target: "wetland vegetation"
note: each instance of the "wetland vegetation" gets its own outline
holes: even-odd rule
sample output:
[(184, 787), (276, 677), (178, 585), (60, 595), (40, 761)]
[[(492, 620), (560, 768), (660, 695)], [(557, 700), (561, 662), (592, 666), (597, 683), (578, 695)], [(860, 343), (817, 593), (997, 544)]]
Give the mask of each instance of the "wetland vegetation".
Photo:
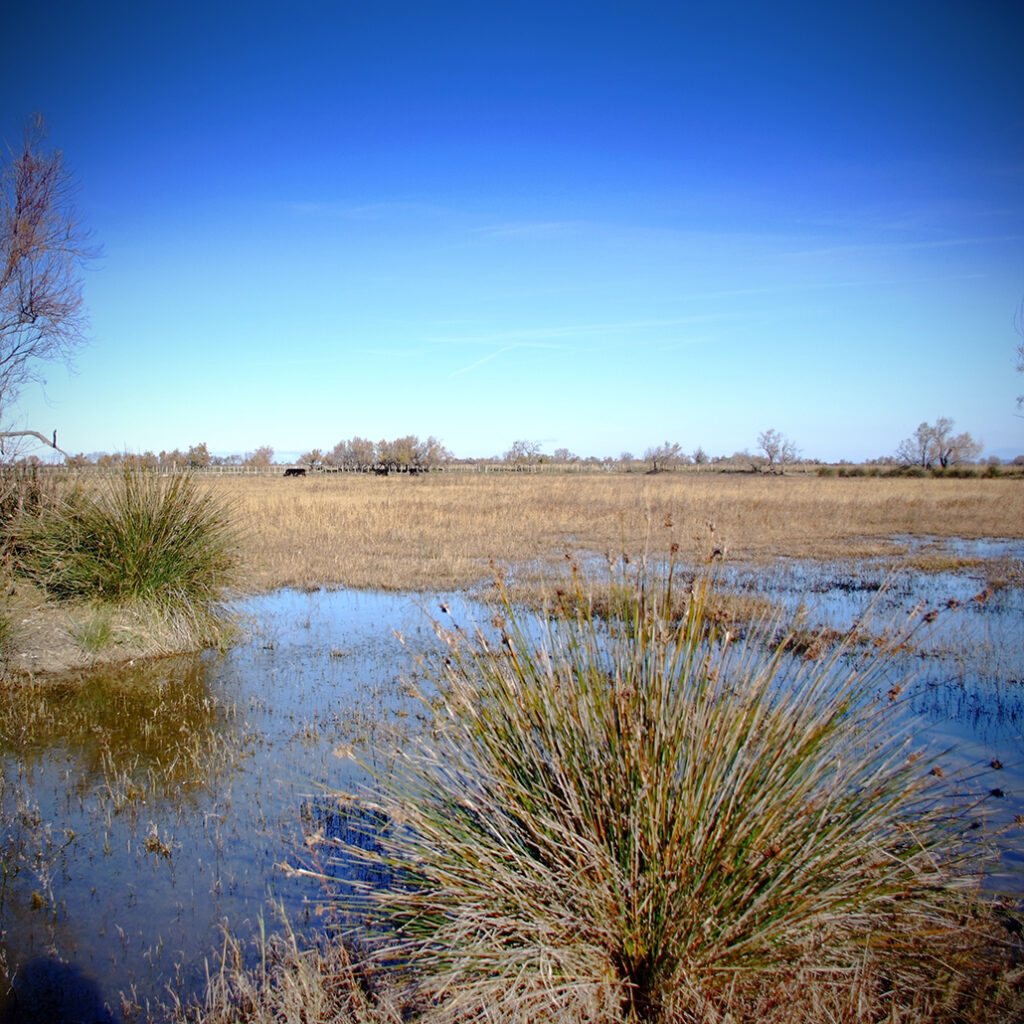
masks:
[(268, 1021), (529, 1020), (1002, 1021), (1020, 1017), (1020, 899), (1024, 886), (1023, 682), (1024, 496), (1018, 481), (692, 475), (543, 477), (437, 475), (423, 478), (189, 478), (190, 506), (216, 510), (232, 591), (202, 592), (204, 606), (230, 609), (234, 643), (150, 662), (98, 604), (74, 599), (79, 660), (122, 662), (55, 675), (15, 671), (51, 580), (22, 553), (8, 560), (20, 612), (6, 619), (11, 668), (0, 695), (4, 875), (0, 895), (0, 942), (11, 995), (3, 1012), (13, 1018), (16, 998), (47, 1007), (58, 964), (81, 981), (95, 1020)]

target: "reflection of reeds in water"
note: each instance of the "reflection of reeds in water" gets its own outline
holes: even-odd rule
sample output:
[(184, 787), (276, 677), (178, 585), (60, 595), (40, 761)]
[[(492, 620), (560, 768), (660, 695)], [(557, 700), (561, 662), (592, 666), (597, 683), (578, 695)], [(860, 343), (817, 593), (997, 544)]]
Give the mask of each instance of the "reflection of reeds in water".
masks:
[[(238, 767), (249, 751), (252, 730), (237, 718), (233, 706), (216, 699), (209, 689), (207, 665), (199, 658), (179, 658), (135, 667), (131, 672), (106, 670), (43, 682), (22, 681), (0, 689), (0, 837), (3, 872), (0, 881), (0, 961), (7, 943), (15, 971), (33, 949), (49, 948), (64, 958), (76, 959), (78, 943), (102, 945), (108, 971), (135, 970), (132, 982), (146, 986), (145, 967), (128, 968), (142, 953), (136, 942), (154, 942), (149, 954), (156, 957), (171, 941), (175, 879), (189, 886), (209, 885), (211, 896), (220, 891), (226, 845), (238, 841), (233, 821), (227, 821)], [(157, 895), (141, 892), (138, 899), (152, 916), (141, 924), (134, 908), (137, 885), (144, 878)], [(4, 998), (3, 966), (0, 962), (0, 1006)], [(82, 902), (91, 881), (94, 900)], [(196, 820), (197, 807), (207, 808), (201, 820)], [(250, 810), (254, 828), (259, 807)]]
[(208, 774), (233, 756), (229, 751), (242, 742), (231, 722), (231, 711), (212, 699), (207, 688), (205, 670), (201, 659), (188, 657), (134, 666), (131, 672), (107, 669), (38, 682), (22, 681), (0, 690), (0, 752), (28, 764), (58, 744), (75, 757), (79, 790), (91, 790), (99, 781), (106, 785), (118, 778), (152, 779), (151, 795), (203, 785)]
[(394, 870), (403, 883), (367, 892), (379, 912), (378, 959), (412, 975), (432, 1020), (549, 1020), (610, 1021), (732, 1021), (1005, 1020), (1022, 1008), (1008, 975), (1012, 955), (998, 941), (1004, 933), (974, 890), (978, 865), (967, 821), (947, 805), (943, 780), (888, 735), (886, 706), (868, 698), (887, 681), (888, 646), (833, 649), (797, 657), (769, 622), (734, 639), (707, 578), (696, 581), (679, 613), (677, 595), (638, 572), (627, 599), (610, 603), (608, 620), (596, 617), (581, 588), (537, 618), (519, 614), (507, 600), (489, 632), (438, 627), (445, 655), (438, 664), (431, 734), (403, 757), (379, 799), (398, 826), (372, 844), (348, 843), (347, 855)]

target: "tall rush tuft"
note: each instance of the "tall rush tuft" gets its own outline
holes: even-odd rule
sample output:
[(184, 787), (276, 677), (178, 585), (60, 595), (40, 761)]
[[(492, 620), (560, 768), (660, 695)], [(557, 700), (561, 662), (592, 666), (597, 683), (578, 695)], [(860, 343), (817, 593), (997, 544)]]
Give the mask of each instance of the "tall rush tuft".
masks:
[(417, 744), (399, 752), (399, 770), (379, 784), (394, 827), (347, 854), (386, 862), (394, 884), (368, 892), (380, 934), (379, 957), (414, 971), (434, 1009), (430, 1019), (465, 1019), (503, 1006), (513, 1020), (666, 1021), (758, 1020), (767, 995), (801, 973), (828, 987), (847, 984), (856, 965), (879, 964), (879, 989), (893, 1005), (917, 1005), (932, 991), (938, 1003), (983, 961), (986, 940), (972, 932), (976, 860), (957, 810), (949, 807), (941, 783), (894, 732), (884, 694), (896, 644), (858, 646), (852, 641), (814, 657), (796, 655), (777, 621), (765, 620), (730, 632), (713, 575), (696, 577), (678, 615), (672, 565), (659, 579), (644, 569), (615, 583), (627, 596), (608, 619), (594, 615), (584, 579), (574, 572), (571, 599), (554, 601), (543, 615), (522, 613), (503, 592), (495, 618), (487, 628), (436, 627), (442, 646), (423, 696), (432, 722)]

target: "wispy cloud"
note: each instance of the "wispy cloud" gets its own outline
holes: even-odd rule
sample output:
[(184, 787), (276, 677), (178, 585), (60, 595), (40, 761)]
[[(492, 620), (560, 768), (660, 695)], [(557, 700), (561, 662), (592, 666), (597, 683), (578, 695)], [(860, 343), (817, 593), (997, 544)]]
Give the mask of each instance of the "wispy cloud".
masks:
[(353, 220), (372, 221), (393, 219), (397, 217), (426, 216), (434, 218), (442, 216), (448, 217), (454, 212), (443, 205), (413, 201), (389, 200), (365, 203), (356, 203), (334, 200), (296, 200), (285, 203), (289, 209), (304, 215)]
[(557, 347), (555, 346), (522, 343), (504, 346), (478, 359), (467, 365), (453, 371), (449, 374), (449, 378), (454, 378), (471, 372), (507, 353), (522, 349), (549, 349)]
[[(622, 344), (622, 335), (629, 335), (632, 344), (644, 343), (643, 332), (693, 326), (705, 326), (709, 323), (731, 318), (731, 314), (709, 314), (674, 318), (603, 322), (527, 328), (473, 335), (424, 338), (424, 342), (447, 346), (495, 346), (492, 351), (451, 372), (449, 378), (464, 375), (508, 353), (524, 349), (555, 351), (570, 351), (572, 339), (597, 339), (613, 335), (608, 345), (587, 348), (588, 353)], [(667, 340), (661, 333), (649, 340), (657, 344), (659, 351), (706, 343), (712, 337), (704, 333), (690, 337), (674, 337)]]
[(478, 236), (497, 238), (502, 237), (545, 237), (576, 232), (585, 226), (583, 222), (568, 220), (549, 220), (545, 221), (530, 221), (499, 223), (486, 226), (476, 229), (472, 233)]
[(885, 251), (890, 252), (925, 250), (1019, 242), (1024, 239), (1024, 235), (1011, 234), (998, 236), (974, 236), (912, 241), (880, 241), (843, 244), (779, 253), (779, 256), (790, 258), (817, 257), (827, 255), (860, 254)]
[(524, 343), (546, 340), (553, 343), (546, 345), (537, 344), (536, 347), (564, 347), (554, 344), (555, 340), (567, 340), (575, 338), (586, 338), (697, 325), (731, 318), (733, 314), (721, 312), (677, 317), (603, 321), (556, 325), (548, 325), (489, 332), (425, 336), (423, 342), (442, 345), (492, 345), (506, 343)]

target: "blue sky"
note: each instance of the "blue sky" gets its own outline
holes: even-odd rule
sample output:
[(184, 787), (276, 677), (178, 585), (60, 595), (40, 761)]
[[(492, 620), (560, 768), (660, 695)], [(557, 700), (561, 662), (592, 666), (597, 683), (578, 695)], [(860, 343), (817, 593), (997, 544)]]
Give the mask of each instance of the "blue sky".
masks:
[(755, 447), (758, 433), (771, 426), (791, 437), (808, 457), (862, 459), (887, 454), (922, 421), (948, 415), (1003, 457), (1024, 451), (1012, 315), (1024, 296), (1024, 7), (1015, 1), (879, 3), (496, 2), (76, 3), (39, 0), (8, 13), (0, 43), (0, 134), (12, 140), (31, 111), (41, 111), (80, 183), (80, 205), (104, 252), (85, 275), (92, 341), (78, 353), (75, 374), (52, 366), (45, 388), (24, 393), (11, 424), (58, 434), (72, 452), (185, 448), (203, 441), (222, 455), (272, 444), (281, 457), (351, 437), (437, 436), (459, 457), (499, 455), (520, 438), (599, 457), (673, 441), (717, 455)]

